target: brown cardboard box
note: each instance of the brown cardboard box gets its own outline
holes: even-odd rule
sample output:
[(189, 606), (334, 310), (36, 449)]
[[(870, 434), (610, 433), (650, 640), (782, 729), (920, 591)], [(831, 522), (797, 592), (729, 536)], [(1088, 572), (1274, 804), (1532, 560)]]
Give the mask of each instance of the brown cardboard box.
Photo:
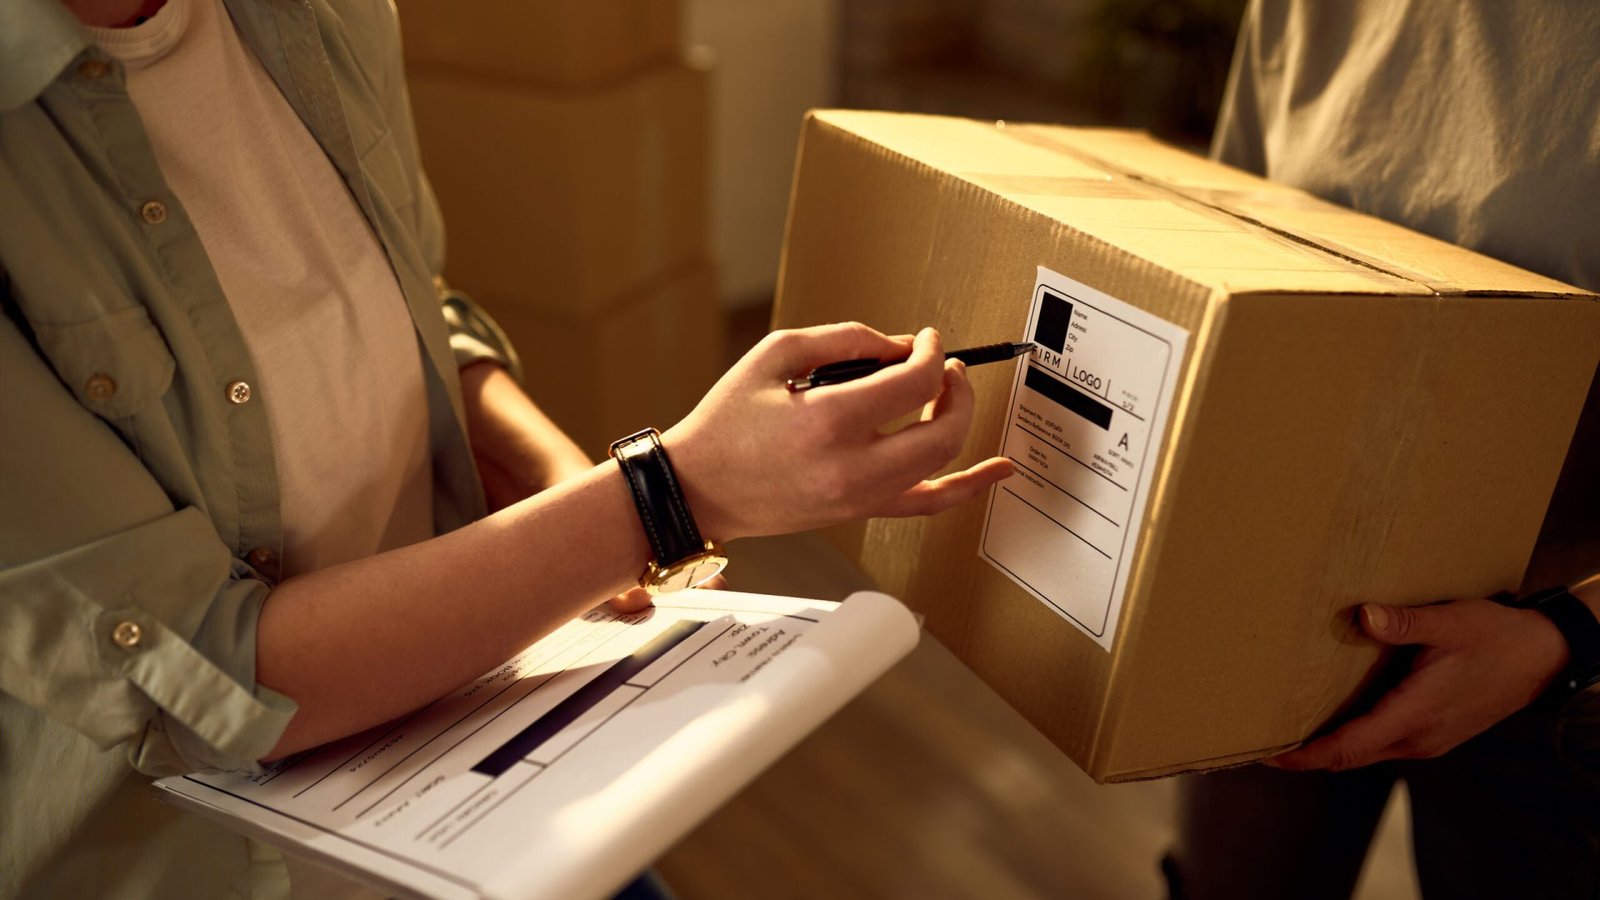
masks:
[(616, 79), (670, 60), (676, 54), (680, 28), (679, 0), (475, 0), (465, 3), (448, 0), (398, 0), (405, 57), (410, 69), (448, 68), (553, 86), (574, 86)]
[(444, 213), (448, 238), (447, 277), (472, 294), (517, 299), (555, 314), (579, 314), (703, 256), (708, 239), (708, 74), (704, 69), (675, 63), (601, 88), (576, 91), (537, 90), (455, 75), (412, 73), (410, 88), (424, 165)]
[(602, 458), (611, 441), (650, 425), (664, 430), (687, 414), (723, 371), (723, 315), (718, 299), (716, 266), (696, 261), (643, 288), (620, 293), (607, 306), (585, 315), (557, 314), (491, 295), (476, 297), (506, 331), (521, 357), (527, 390), (544, 411), (596, 459)]
[[(1123, 131), (1009, 125), (921, 116), (831, 111), (812, 114), (803, 132), (775, 318), (781, 327), (857, 318), (893, 334), (936, 323), (950, 347), (1043, 335), (1044, 328), (1024, 329), (1041, 265), (1077, 281), (1091, 306), (1101, 292), (1128, 305), (1127, 319), (1187, 330), (1161, 405), (1145, 406), (1147, 386), (1049, 387), (1067, 403), (1035, 421), (1009, 412), (1016, 367), (973, 368), (977, 416), (961, 466), (1008, 447), (1032, 468), (1007, 482), (1020, 496), (1047, 484), (1107, 481), (1143, 462), (1117, 558), (1128, 560), (1120, 611), (1082, 629), (978, 556), (1014, 517), (1047, 548), (1078, 546), (1054, 526), (1111, 534), (1117, 522), (1063, 505), (1051, 527), (999, 492), (992, 515), (982, 499), (929, 520), (879, 520), (834, 534), (880, 584), (926, 615), (929, 630), (1098, 781), (1120, 781), (1237, 764), (1292, 746), (1349, 708), (1381, 659), (1378, 650), (1356, 632), (1351, 611), (1362, 601), (1416, 604), (1450, 596), (1481, 596), (1519, 584), (1600, 350), (1600, 302), (1578, 290)], [(1111, 442), (1137, 408), (1166, 433), (1142, 457), (1075, 450), (1092, 412)], [(1094, 553), (1049, 551), (1032, 557), (1032, 574), (1065, 579), (1097, 571)], [(1056, 324), (1090, 350), (1111, 319), (1093, 310), (1069, 312)], [(1016, 388), (1024, 406), (1044, 407), (1041, 396)], [(1069, 380), (1097, 377), (1062, 363)], [(1058, 365), (1041, 355), (1022, 370)]]

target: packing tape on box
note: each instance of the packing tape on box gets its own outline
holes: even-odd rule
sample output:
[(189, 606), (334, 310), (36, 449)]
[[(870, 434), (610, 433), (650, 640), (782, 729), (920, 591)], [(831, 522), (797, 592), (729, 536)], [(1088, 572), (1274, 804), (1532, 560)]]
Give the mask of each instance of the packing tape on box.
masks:
[[(1108, 159), (1062, 143), (1050, 134), (1051, 126), (1009, 125), (995, 130), (1013, 140), (1063, 155), (1133, 184), (1143, 185), (1189, 205), (1210, 209), (1246, 227), (1258, 228), (1346, 263), (1415, 284), (1429, 292), (1442, 295), (1470, 293), (1479, 296), (1495, 293), (1475, 280), (1472, 287), (1437, 270), (1418, 267), (1414, 256), (1403, 251), (1413, 246), (1435, 256), (1449, 244), (1369, 215), (1360, 221), (1361, 234), (1351, 233), (1345, 241), (1306, 237), (1305, 221), (1315, 217), (1319, 232), (1342, 207), (1290, 186), (1263, 189), (1258, 182), (1239, 188), (1184, 184), (1129, 170)], [(1019, 182), (1005, 176), (1019, 193), (1045, 193), (1031, 188), (1048, 188), (1073, 196), (1120, 196), (1090, 179), (1060, 179), (1057, 184)], [(1551, 279), (1547, 289), (1534, 295), (1558, 297), (1578, 295), (1577, 291)], [(1205, 164), (1183, 150), (1171, 149), (1186, 165)], [(1234, 174), (1216, 163), (1216, 177), (1224, 183), (1236, 180)], [(1505, 292), (1527, 297), (1526, 274), (1519, 272), (1519, 287)], [(1354, 239), (1381, 246), (1386, 253), (1382, 256), (1357, 246)], [(1459, 257), (1477, 256), (1472, 251), (1457, 247)]]

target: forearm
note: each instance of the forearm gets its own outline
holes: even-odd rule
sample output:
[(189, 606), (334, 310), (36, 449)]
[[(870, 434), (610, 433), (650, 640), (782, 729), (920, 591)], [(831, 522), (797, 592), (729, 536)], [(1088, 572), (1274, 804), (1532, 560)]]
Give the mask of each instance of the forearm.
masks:
[[(501, 510), (486, 520), (434, 540), (293, 579), (273, 591), (262, 613), (258, 635), (258, 680), (299, 702), (300, 710), (272, 754), (277, 757), (368, 727), (424, 704), (509, 657), (540, 636), (626, 586), (643, 567), (645, 547), (631, 502), (614, 465), (597, 466), (539, 409), (499, 365), (482, 361), (461, 371), (470, 440), (492, 510)], [(546, 489), (570, 480), (560, 492)]]
[(479, 362), (462, 369), (461, 380), (470, 441), (491, 508), (500, 509), (590, 468), (592, 461), (524, 392), (506, 371), (492, 362)]
[(419, 544), (287, 580), (270, 594), (260, 617), (257, 641), (257, 677), (260, 683), (294, 699), (301, 708), (271, 755), (272, 759), (364, 729), (414, 709), (492, 667), (581, 612), (633, 584), (649, 553), (628, 491), (614, 464), (607, 463), (463, 529)]

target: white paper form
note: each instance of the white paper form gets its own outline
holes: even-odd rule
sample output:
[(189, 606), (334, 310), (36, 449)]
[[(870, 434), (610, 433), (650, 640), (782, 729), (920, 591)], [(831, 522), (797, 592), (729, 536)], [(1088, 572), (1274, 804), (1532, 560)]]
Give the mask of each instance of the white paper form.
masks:
[(600, 898), (615, 890), (915, 646), (918, 626), (906, 608), (884, 594), (858, 593), (842, 604), (716, 591), (692, 591), (657, 599), (654, 609), (621, 616), (602, 606), (562, 628), (501, 666), (409, 717), (281, 763), (258, 776), (185, 776), (156, 783), (169, 799), (387, 889), (411, 896)]
[(1040, 346), (1017, 372), (1000, 453), (1014, 461), (1020, 473), (992, 490), (979, 555), (1109, 651), (1112, 646), (1155, 465), (1188, 336), (1187, 330), (1041, 266), (1032, 296), (1026, 336)]

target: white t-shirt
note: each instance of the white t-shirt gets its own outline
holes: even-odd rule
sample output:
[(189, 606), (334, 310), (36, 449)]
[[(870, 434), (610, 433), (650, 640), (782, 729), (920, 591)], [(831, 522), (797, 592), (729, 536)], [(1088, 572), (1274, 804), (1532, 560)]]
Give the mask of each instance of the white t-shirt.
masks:
[(126, 66), (128, 94), (142, 117), (162, 171), (197, 230), (240, 327), (258, 374), (249, 402), (265, 403), (280, 486), (284, 545), (280, 573), (283, 578), (432, 537), (431, 461), (428, 446), (428, 416), (419, 341), (388, 259), (338, 172), (235, 30), (220, 0), (169, 0), (155, 16), (134, 28), (90, 30), (99, 46)]

